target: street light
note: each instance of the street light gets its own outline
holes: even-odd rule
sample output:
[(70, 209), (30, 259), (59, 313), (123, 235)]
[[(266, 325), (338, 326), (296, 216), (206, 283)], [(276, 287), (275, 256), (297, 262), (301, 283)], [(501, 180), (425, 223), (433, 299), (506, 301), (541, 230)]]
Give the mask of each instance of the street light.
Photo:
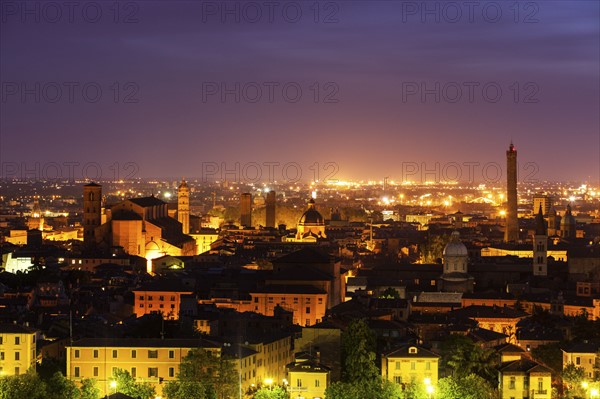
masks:
[(269, 385), (269, 389), (272, 390), (273, 379), (272, 378), (268, 378), (264, 380), (265, 384)]
[(113, 390), (114, 388), (114, 392), (116, 395), (117, 391), (117, 382), (116, 380), (112, 380), (110, 383), (110, 386)]
[(429, 398), (431, 399), (433, 396), (434, 391), (434, 387), (432, 385), (428, 385), (426, 388), (428, 395), (429, 393)]
[(592, 388), (590, 392), (590, 396), (591, 398), (595, 398), (599, 396), (600, 396), (600, 393), (598, 389), (594, 388), (593, 389)]

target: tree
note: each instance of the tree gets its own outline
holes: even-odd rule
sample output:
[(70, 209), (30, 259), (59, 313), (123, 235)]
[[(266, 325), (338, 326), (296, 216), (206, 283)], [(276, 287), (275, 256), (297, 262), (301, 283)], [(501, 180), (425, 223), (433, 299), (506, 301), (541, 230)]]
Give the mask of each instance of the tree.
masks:
[(375, 353), (376, 339), (374, 334), (363, 319), (356, 319), (351, 322), (342, 336), (342, 350), (344, 370), (344, 381), (351, 382), (362, 385), (376, 381), (380, 381), (380, 374), (379, 370), (375, 364)]
[(453, 376), (459, 378), (465, 377), (471, 374), (476, 374), (490, 382), (495, 383), (497, 376), (495, 368), (497, 360), (495, 352), (489, 349), (484, 349), (473, 343), (468, 337), (453, 334), (445, 340), (442, 346), (442, 367), (450, 370)]
[(46, 399), (46, 387), (43, 381), (35, 374), (29, 373), (14, 376), (0, 377), (0, 399)]
[(198, 348), (190, 351), (183, 360), (176, 380), (169, 383), (168, 393), (165, 395), (170, 399), (183, 399), (196, 398), (196, 396), (191, 396), (184, 394), (195, 387), (201, 391), (198, 394), (198, 399), (211, 398), (223, 399), (237, 396), (240, 388), (239, 383), (239, 375), (235, 367), (234, 359), (223, 356), (219, 356), (209, 351)]
[(271, 389), (269, 388), (263, 387), (257, 390), (252, 399), (288, 399), (289, 395), (287, 391), (280, 386), (276, 386)]
[(52, 375), (52, 377), (46, 381), (46, 399), (81, 399), (81, 392), (74, 382), (64, 377), (64, 376), (61, 372), (57, 372)]
[(400, 299), (400, 295), (397, 290), (392, 287), (388, 287), (387, 289), (383, 291), (380, 295), (380, 298), (391, 299)]
[(155, 397), (155, 388), (148, 382), (139, 383), (130, 375), (128, 371), (120, 369), (118, 369), (113, 373), (113, 377), (116, 382), (116, 391), (131, 396), (136, 399), (149, 399)]
[(98, 399), (100, 392), (99, 388), (96, 385), (96, 381), (93, 379), (82, 379), (80, 388), (81, 392), (81, 399)]
[(581, 367), (578, 367), (572, 363), (568, 363), (563, 370), (561, 375), (564, 383), (566, 387), (565, 394), (567, 398), (581, 398), (585, 397), (586, 393), (582, 386), (582, 382), (584, 381), (586, 376), (585, 369)]
[(443, 378), (438, 381), (436, 398), (447, 399), (495, 399), (499, 397), (498, 392), (486, 380), (479, 376), (474, 374), (471, 374), (464, 377), (457, 378), (452, 376)]
[(533, 348), (531, 352), (534, 359), (546, 365), (554, 371), (554, 372), (562, 370), (562, 352), (559, 344), (555, 343), (553, 344), (541, 345)]
[(163, 392), (167, 398), (172, 399), (207, 399), (209, 398), (206, 385), (199, 381), (169, 381), (163, 390)]

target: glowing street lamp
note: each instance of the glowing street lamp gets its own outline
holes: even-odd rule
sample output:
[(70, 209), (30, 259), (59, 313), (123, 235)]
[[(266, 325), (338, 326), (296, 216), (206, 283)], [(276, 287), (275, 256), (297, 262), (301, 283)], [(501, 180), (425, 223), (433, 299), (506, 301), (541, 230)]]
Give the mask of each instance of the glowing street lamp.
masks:
[(594, 388), (590, 390), (590, 396), (592, 399), (600, 396), (600, 393), (598, 389)]
[(113, 389), (115, 394), (117, 393), (117, 382), (116, 380), (112, 380), (110, 383), (110, 387)]
[(264, 380), (265, 384), (269, 385), (269, 389), (272, 390), (273, 379), (272, 378), (268, 378)]
[(427, 393), (429, 394), (429, 398), (431, 399), (433, 396), (434, 391), (434, 387), (432, 385), (428, 385), (426, 388)]

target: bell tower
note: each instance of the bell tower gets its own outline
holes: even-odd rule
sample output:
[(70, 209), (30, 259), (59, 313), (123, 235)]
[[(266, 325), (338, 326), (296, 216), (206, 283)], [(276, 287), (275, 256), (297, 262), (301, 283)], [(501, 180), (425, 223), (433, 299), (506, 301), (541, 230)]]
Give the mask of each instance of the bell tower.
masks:
[(101, 208), (102, 186), (92, 182), (93, 183), (86, 184), (83, 189), (83, 218), (84, 240), (85, 246), (90, 247), (96, 244), (95, 235), (95, 229), (101, 225)]
[(182, 178), (182, 181), (178, 188), (178, 193), (177, 216), (178, 220), (182, 225), (182, 230), (183, 234), (189, 234), (189, 188), (184, 178)]

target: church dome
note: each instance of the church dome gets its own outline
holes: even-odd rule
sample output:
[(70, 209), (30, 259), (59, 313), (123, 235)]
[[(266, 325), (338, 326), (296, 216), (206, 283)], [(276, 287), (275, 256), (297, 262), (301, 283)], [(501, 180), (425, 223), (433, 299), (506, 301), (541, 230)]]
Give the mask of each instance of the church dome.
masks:
[(468, 256), (468, 252), (466, 247), (460, 240), (460, 234), (458, 231), (454, 231), (451, 236), (451, 239), (444, 249), (443, 254), (444, 257), (451, 256), (464, 256), (464, 257)]
[(324, 225), (324, 220), (322, 216), (315, 208), (315, 202), (312, 198), (308, 204), (308, 208), (301, 217), (298, 224), (303, 225)]
[(573, 226), (575, 226), (575, 219), (572, 215), (570, 204), (569, 204), (565, 213), (561, 220), (560, 227), (561, 225), (561, 230), (566, 230), (566, 228)]

